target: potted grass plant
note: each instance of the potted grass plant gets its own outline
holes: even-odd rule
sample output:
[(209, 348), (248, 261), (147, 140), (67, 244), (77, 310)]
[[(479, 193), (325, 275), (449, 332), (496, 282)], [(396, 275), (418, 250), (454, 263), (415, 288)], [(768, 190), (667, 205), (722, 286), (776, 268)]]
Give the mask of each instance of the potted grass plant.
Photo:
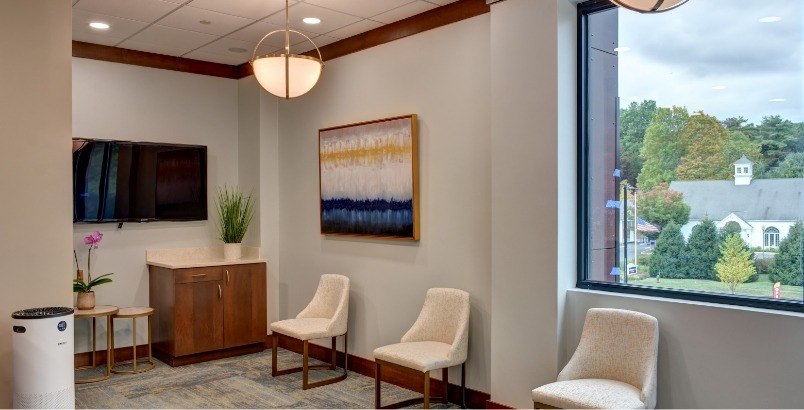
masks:
[(74, 256), (76, 264), (77, 274), (73, 282), (73, 290), (77, 295), (77, 300), (76, 307), (80, 310), (89, 310), (95, 308), (95, 293), (92, 288), (99, 285), (112, 282), (109, 276), (113, 273), (104, 274), (93, 279), (91, 273), (91, 254), (93, 249), (98, 249), (103, 236), (101, 232), (95, 231), (84, 238), (84, 244), (88, 246), (87, 271), (87, 276), (85, 280), (83, 271), (78, 262), (77, 254), (74, 249)]
[(253, 216), (253, 204), (254, 206), (253, 194), (246, 195), (236, 189), (225, 186), (217, 191), (217, 210), (219, 221), (219, 239), (224, 242), (224, 260), (233, 260), (240, 259), (242, 255), (242, 241), (247, 231)]

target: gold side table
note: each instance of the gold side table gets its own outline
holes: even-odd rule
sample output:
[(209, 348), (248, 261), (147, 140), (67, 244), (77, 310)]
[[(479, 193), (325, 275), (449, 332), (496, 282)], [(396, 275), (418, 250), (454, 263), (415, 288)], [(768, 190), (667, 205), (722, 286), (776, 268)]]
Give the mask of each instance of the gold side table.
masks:
[(92, 350), (91, 355), (92, 361), (90, 366), (86, 366), (76, 367), (75, 370), (80, 370), (93, 368), (97, 368), (96, 349), (96, 319), (100, 317), (106, 317), (107, 338), (106, 345), (106, 367), (104, 375), (92, 378), (82, 379), (76, 379), (74, 383), (79, 384), (96, 382), (109, 379), (112, 367), (113, 353), (113, 327), (112, 316), (118, 312), (118, 307), (101, 305), (89, 310), (75, 309), (74, 316), (76, 319), (81, 318), (90, 318), (92, 330)]
[[(129, 318), (133, 320), (132, 329), (132, 359), (117, 363), (114, 359), (114, 349), (112, 352), (112, 372), (120, 374), (136, 374), (148, 371), (155, 367), (152, 355), (152, 345), (151, 320), (154, 313), (154, 309), (150, 307), (130, 307), (121, 309), (114, 315), (113, 319), (125, 319)], [(137, 338), (136, 340), (137, 329), (136, 320), (143, 317), (147, 317), (148, 323), (148, 355), (147, 360), (142, 361), (138, 361), (137, 354)], [(117, 367), (125, 364), (132, 364), (132, 370), (122, 370)], [(114, 335), (112, 335), (112, 346), (114, 346)], [(144, 366), (139, 369), (137, 365)]]

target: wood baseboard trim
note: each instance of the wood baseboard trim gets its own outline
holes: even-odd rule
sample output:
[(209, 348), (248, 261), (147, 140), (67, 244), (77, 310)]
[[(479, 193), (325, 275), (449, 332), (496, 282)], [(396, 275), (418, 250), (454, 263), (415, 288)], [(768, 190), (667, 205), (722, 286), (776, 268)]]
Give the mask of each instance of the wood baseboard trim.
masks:
[[(402, 372), (389, 367), (383, 367), (382, 371), (383, 381), (423, 394), (424, 381), (418, 377), (414, 373)], [(375, 377), (375, 362), (349, 353), (348, 370), (373, 378)], [(466, 404), (468, 408), (485, 408), (490, 398), (490, 394), (468, 388), (466, 388)], [(278, 347), (301, 354), (303, 345), (301, 341), (284, 335), (279, 335)], [(308, 349), (310, 357), (327, 362), (331, 359), (331, 348), (310, 343)], [(461, 401), (459, 384), (450, 383), (450, 402), (459, 405)], [(441, 380), (431, 378), (430, 392), (440, 392), (444, 390)], [(337, 351), (337, 365), (343, 367), (345, 354), (341, 351)], [(271, 348), (271, 335), (267, 335), (265, 345), (267, 349)]]
[(508, 406), (491, 400), (487, 400), (485, 405), (485, 409), (514, 409), (514, 407)]
[[(115, 360), (118, 362), (133, 359), (133, 350), (131, 346), (123, 347), (115, 348), (114, 352)], [(74, 353), (74, 367), (83, 367), (91, 365), (92, 361), (92, 356), (91, 352)], [(107, 350), (96, 350), (96, 365), (107, 364)], [(137, 357), (140, 358), (147, 357), (148, 353), (148, 348), (147, 344), (137, 346)]]

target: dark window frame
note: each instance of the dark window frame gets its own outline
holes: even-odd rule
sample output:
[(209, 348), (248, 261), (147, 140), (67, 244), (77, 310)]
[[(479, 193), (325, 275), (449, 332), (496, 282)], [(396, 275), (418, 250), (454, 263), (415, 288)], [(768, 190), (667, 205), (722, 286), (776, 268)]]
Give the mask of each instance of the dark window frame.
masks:
[(578, 259), (577, 288), (627, 294), (711, 303), (796, 312), (804, 312), (804, 301), (797, 302), (757, 298), (745, 296), (660, 288), (586, 280), (590, 262), (589, 231), (589, 206), (588, 161), (589, 155), (587, 114), (589, 110), (588, 91), (588, 60), (586, 31), (588, 15), (616, 7), (610, 0), (589, 0), (577, 6), (577, 54), (578, 60), (577, 82), (577, 92), (578, 110), (577, 115), (578, 143), (577, 156), (578, 164), (577, 181), (578, 193), (577, 197), (578, 221), (577, 235)]

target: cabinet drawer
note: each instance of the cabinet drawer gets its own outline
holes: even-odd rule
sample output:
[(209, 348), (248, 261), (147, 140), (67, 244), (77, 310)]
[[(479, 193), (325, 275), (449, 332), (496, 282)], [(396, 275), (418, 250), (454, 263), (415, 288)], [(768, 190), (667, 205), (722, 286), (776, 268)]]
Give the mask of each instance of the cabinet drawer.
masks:
[(209, 281), (217, 281), (222, 279), (222, 269), (219, 267), (206, 267), (204, 268), (196, 268), (176, 270), (174, 274), (175, 283), (191, 283)]

